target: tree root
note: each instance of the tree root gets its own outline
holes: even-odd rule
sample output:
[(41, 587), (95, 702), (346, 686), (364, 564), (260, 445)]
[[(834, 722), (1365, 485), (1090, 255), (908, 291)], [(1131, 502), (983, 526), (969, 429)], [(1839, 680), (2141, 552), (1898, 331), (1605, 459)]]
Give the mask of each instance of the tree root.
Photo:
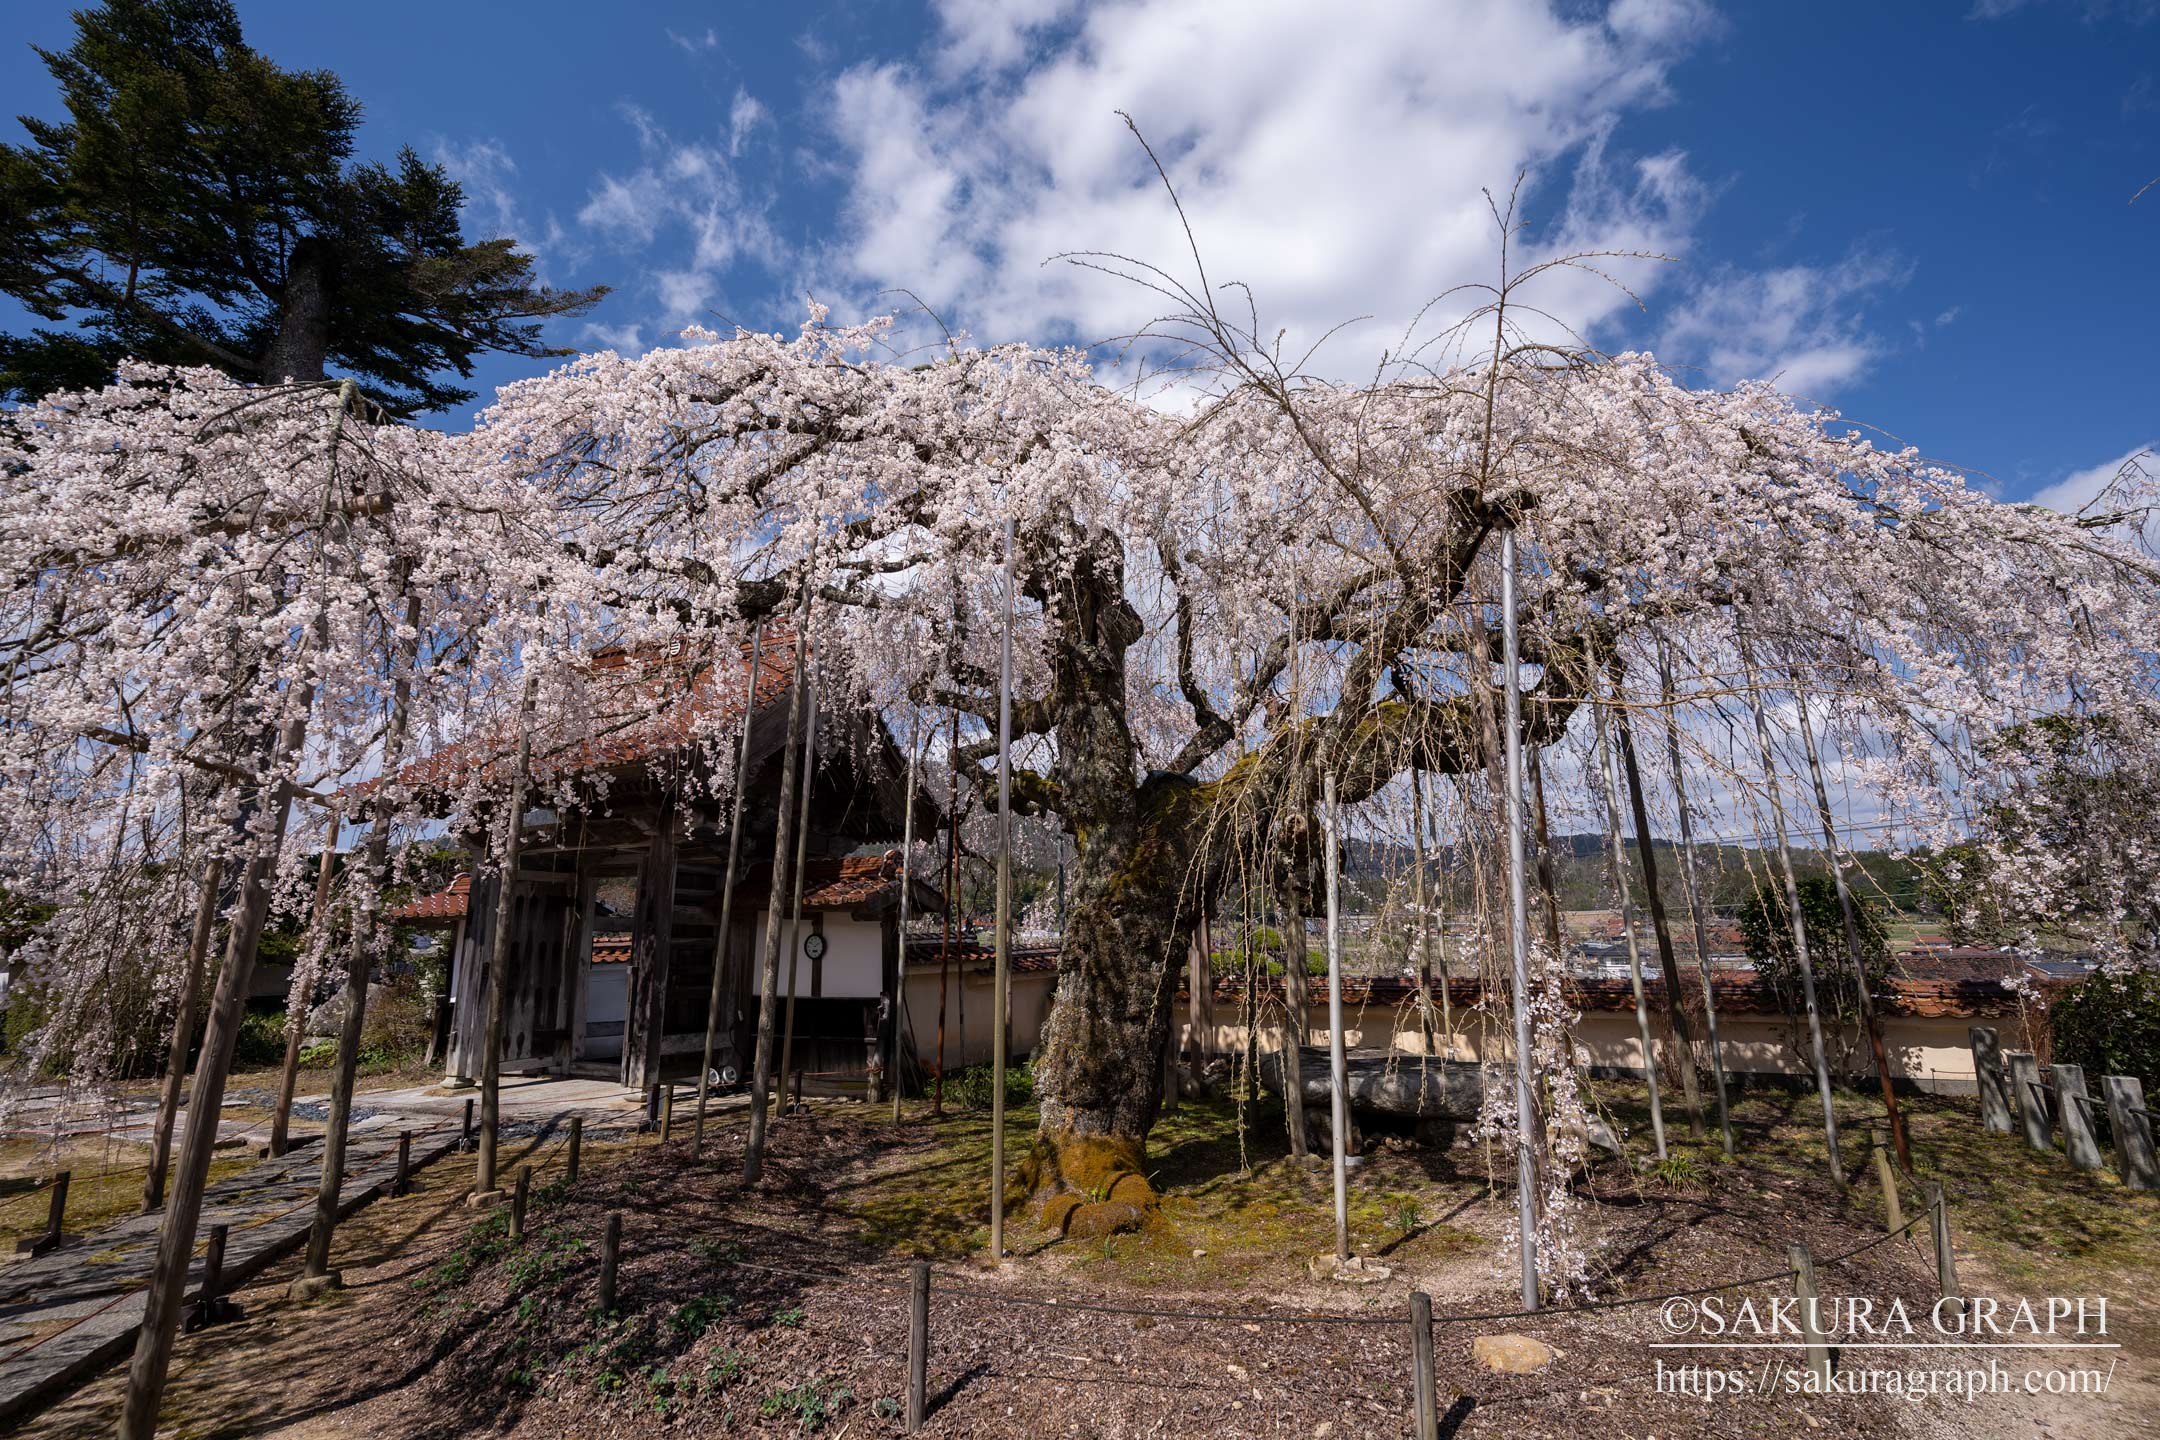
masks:
[(1159, 1215), (1159, 1197), (1142, 1170), (1144, 1155), (1139, 1141), (1067, 1131), (1039, 1138), (1019, 1174), (1022, 1202), (1032, 1198), (1039, 1202), (1038, 1221), (1043, 1227), (1069, 1238), (1094, 1238), (1142, 1229)]

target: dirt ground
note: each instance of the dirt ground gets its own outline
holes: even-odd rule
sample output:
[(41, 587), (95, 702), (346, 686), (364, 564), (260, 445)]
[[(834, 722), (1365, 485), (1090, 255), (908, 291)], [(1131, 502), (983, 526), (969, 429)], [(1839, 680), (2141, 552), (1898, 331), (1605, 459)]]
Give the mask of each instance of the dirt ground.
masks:
[[(776, 1125), (766, 1185), (744, 1191), (739, 1121), (708, 1135), (705, 1161), (691, 1163), (684, 1141), (590, 1147), (579, 1183), (561, 1185), (559, 1145), (504, 1160), (537, 1165), (525, 1242), (510, 1244), (504, 1215), (464, 1209), (472, 1162), (459, 1156), (430, 1169), (415, 1195), (368, 1208), (340, 1231), (344, 1292), (305, 1306), (282, 1298), (282, 1272), (242, 1296), (245, 1319), (180, 1342), (164, 1418), (172, 1436), (376, 1437), (901, 1434), (909, 1259), (932, 1263), (930, 1436), (1391, 1436), (1412, 1434), (1407, 1300), (1413, 1287), (1432, 1295), (1444, 1436), (2053, 1436), (2073, 1440), (2139, 1433), (2160, 1411), (2152, 1313), (2142, 1305), (2159, 1201), (2110, 1189), (2104, 1177), (2049, 1224), (2055, 1247), (2007, 1232), (2026, 1213), (1986, 1187), (2062, 1179), (2060, 1158), (2018, 1156), (2011, 1141), (1968, 1142), (1971, 1113), (1942, 1103), (1915, 1116), (1916, 1165), (1951, 1185), (1964, 1287), (1975, 1295), (2003, 1287), (2001, 1254), (2022, 1256), (2017, 1292), (2097, 1286), (2127, 1337), (2105, 1398), (1696, 1397), (1660, 1391), (1657, 1305), (1491, 1320), (1451, 1318), (1517, 1310), (1513, 1276), (1495, 1259), (1514, 1196), (1472, 1144), (1438, 1152), (1384, 1140), (1352, 1176), (1352, 1243), (1394, 1272), (1370, 1287), (1311, 1280), (1306, 1262), (1332, 1244), (1326, 1172), (1293, 1169), (1258, 1122), (1246, 1176), (1230, 1106), (1188, 1105), (1166, 1118), (1149, 1151), (1165, 1198), (1162, 1222), (1144, 1233), (1077, 1243), (1012, 1225), (1013, 1258), (998, 1272), (983, 1267), (987, 1122), (977, 1114), (907, 1120), (837, 1101)], [(1606, 1298), (1668, 1293), (1784, 1269), (1788, 1242), (1810, 1247), (1824, 1292), (1933, 1303), (1933, 1261), (1904, 1237), (1834, 1260), (1884, 1234), (1872, 1185), (1839, 1196), (1808, 1155), (1806, 1103), (1770, 1094), (1741, 1106), (1743, 1164), (1724, 1166), (1699, 1146), (1663, 1180), (1632, 1179), (1614, 1166), (1593, 1181), (1597, 1294)], [(108, 1435), (117, 1413), (118, 1375), (105, 1375), (53, 1407), (24, 1433), (55, 1436)], [(1506, 1331), (1545, 1341), (1557, 1358), (1534, 1376), (1495, 1375), (1472, 1359), (1472, 1339)], [(598, 1249), (608, 1212), (624, 1217), (617, 1313), (598, 1313)], [(1906, 1364), (1844, 1351), (1840, 1373)], [(1790, 1287), (1767, 1283), (1729, 1294), (1766, 1300)], [(1855, 1133), (1866, 1128), (1866, 1102), (1846, 1096)], [(1015, 1150), (1034, 1121), (1024, 1108), (1012, 1117)]]

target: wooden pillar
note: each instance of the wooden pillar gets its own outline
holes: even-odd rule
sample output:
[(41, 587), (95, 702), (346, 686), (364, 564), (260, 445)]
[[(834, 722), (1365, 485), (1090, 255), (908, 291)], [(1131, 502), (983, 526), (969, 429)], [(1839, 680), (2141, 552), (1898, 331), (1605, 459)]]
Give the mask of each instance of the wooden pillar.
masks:
[(636, 905), (629, 1014), (632, 1031), (624, 1048), (625, 1084), (641, 1090), (658, 1082), (661, 1076), (666, 1017), (665, 1007), (672, 936), (677, 856), (677, 842), (672, 814), (663, 810), (640, 872)]

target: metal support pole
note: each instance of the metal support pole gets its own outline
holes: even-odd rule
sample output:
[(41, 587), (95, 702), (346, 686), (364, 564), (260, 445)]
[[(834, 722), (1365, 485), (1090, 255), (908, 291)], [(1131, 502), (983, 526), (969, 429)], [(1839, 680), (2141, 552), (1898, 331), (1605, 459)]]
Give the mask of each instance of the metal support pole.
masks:
[(1531, 1035), (1528, 1007), (1528, 920), (1523, 811), (1524, 763), (1521, 745), (1521, 699), (1516, 590), (1518, 545), (1512, 524), (1502, 531), (1501, 565), (1505, 715), (1506, 806), (1517, 1114), (1517, 1168), (1522, 1297), (1525, 1309), (1539, 1309), (1536, 1233), (1536, 1169), (1533, 1149), (1536, 1114), (1533, 1098)]
[(1005, 533), (1005, 589), (1000, 661), (999, 721), (999, 828), (996, 891), (996, 926), (994, 959), (993, 1042), (991, 1248), (993, 1263), (1001, 1263), (1004, 1255), (1005, 1183), (1005, 1127), (1012, 880), (1011, 868), (1010, 771), (1012, 652), (1016, 544), (1014, 523), (1008, 518)]
[(1339, 937), (1339, 869), (1340, 821), (1336, 793), (1336, 778), (1332, 772), (1323, 777), (1326, 855), (1327, 957), (1329, 989), (1332, 1155), (1336, 1257), (1339, 1263), (1350, 1259), (1347, 1202), (1347, 1133), (1349, 1125)]

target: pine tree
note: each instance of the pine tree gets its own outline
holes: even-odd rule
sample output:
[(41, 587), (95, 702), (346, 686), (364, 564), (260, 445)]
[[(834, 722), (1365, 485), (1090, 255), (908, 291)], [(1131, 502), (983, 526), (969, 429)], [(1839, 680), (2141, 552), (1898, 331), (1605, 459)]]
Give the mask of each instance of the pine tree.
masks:
[(38, 51), (61, 91), (66, 121), (22, 117), (30, 144), (0, 147), (0, 288), (53, 327), (0, 338), (0, 394), (16, 399), (105, 382), (121, 357), (218, 368), (248, 382), (320, 381), (332, 364), (359, 380), (375, 402), (398, 416), (459, 405), (473, 396), (444, 378), (469, 376), (474, 353), (491, 349), (536, 357), (568, 353), (541, 343), (542, 321), (589, 310), (607, 287), (562, 292), (534, 283), (532, 260), (507, 236), (468, 243), (461, 232), (459, 184), (406, 148), (391, 166), (352, 159), (361, 106), (332, 71), (286, 71), (247, 46), (229, 0), (114, 0), (77, 14), (77, 37), (65, 51)]

